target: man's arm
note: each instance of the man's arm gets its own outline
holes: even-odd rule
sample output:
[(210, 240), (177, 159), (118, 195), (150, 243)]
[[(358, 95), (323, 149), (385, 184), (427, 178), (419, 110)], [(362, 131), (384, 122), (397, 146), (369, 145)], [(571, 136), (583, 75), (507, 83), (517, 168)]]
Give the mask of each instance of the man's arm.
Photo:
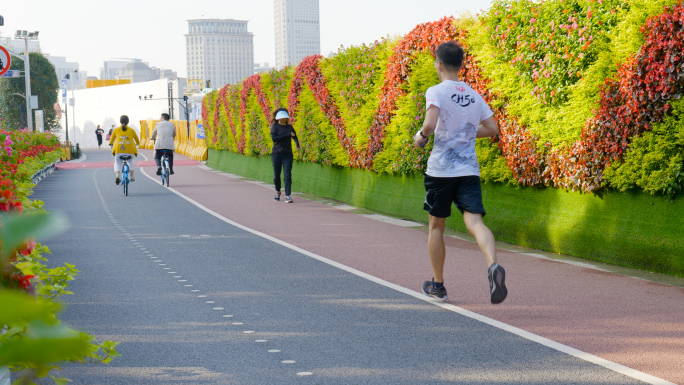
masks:
[(491, 137), (496, 136), (499, 132), (499, 130), (496, 122), (492, 116), (486, 119), (481, 122), (478, 128), (476, 137), (478, 138)]
[(422, 128), (419, 132), (414, 135), (414, 143), (417, 147), (421, 147), (427, 140), (427, 136), (428, 137), (435, 131), (439, 117), (440, 109), (434, 105), (432, 105), (427, 109), (426, 114)]
[(157, 132), (156, 126), (155, 129), (153, 131), (150, 139), (154, 141), (156, 140)]

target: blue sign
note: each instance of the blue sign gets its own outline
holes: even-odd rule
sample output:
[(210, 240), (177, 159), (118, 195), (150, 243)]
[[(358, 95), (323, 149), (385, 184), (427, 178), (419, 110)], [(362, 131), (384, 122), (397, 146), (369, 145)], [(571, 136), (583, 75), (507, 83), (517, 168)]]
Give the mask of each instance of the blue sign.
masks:
[(9, 77), (16, 78), (21, 76), (19, 70), (8, 70), (7, 72), (1, 75), (0, 76), (3, 77)]
[(66, 79), (62, 79), (61, 81), (61, 85), (62, 97), (64, 101), (67, 97), (67, 81)]
[(205, 139), (205, 132), (203, 126), (203, 124), (198, 124), (197, 126), (196, 133), (196, 137), (199, 139)]

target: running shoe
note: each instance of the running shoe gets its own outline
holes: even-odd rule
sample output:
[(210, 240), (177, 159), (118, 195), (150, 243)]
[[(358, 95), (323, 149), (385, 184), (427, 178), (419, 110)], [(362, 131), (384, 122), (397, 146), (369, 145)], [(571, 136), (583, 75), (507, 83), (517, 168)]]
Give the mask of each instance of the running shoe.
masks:
[(115, 180), (116, 185), (119, 185), (121, 181), (122, 180), (118, 177), (116, 177)]
[(508, 293), (505, 284), (505, 269), (496, 263), (489, 267), (488, 273), (490, 288), (491, 304), (498, 304), (502, 302), (506, 299)]
[(162, 168), (160, 167), (159, 166), (156, 172), (156, 175), (161, 175), (161, 172)]
[(281, 193), (277, 192), (274, 199), (276, 201), (280, 201), (280, 199)]
[(170, 175), (173, 175), (174, 173), (173, 168), (170, 168)]
[(135, 179), (132, 175), (130, 178), (130, 182), (134, 182), (135, 180)]
[(436, 290), (434, 283), (434, 279), (431, 281), (425, 281), (423, 285), (423, 293), (431, 297), (441, 300), (446, 301), (448, 298), (446, 290), (444, 286)]
[(291, 197), (290, 196), (286, 196), (285, 202), (288, 203), (293, 203), (293, 201)]

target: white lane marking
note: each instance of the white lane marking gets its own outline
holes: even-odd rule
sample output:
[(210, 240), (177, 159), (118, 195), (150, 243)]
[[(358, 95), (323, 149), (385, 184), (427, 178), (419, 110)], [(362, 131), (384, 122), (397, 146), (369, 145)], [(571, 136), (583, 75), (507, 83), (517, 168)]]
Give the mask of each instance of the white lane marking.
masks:
[(182, 278), (182, 276), (173, 276), (173, 278)]
[(193, 289), (193, 290), (190, 291), (192, 292), (197, 292), (201, 291), (197, 289)]
[[(207, 213), (228, 224), (302, 254), (345, 271), (386, 287), (467, 317), (519, 336), (556, 350), (638, 380), (655, 385), (678, 385), (654, 376), (563, 344), (479, 314), (448, 303), (438, 302), (423, 294), (395, 284), (308, 251), (259, 231), (233, 221), (217, 213), (173, 188), (165, 188), (174, 193)], [(161, 185), (161, 182), (150, 176), (141, 168), (143, 174), (157, 183)]]
[(281, 363), (288, 364), (293, 364), (297, 362), (294, 360), (284, 360), (282, 361), (281, 362)]
[(223, 315), (224, 318), (229, 318), (233, 317), (233, 315)]
[(206, 302), (204, 303), (211, 304), (215, 303), (215, 301), (204, 301)]
[(267, 351), (270, 353), (277, 353), (281, 352), (280, 350), (276, 349), (271, 349)]
[(172, 269), (170, 268), (166, 267), (162, 269), (168, 270)]
[(236, 325), (242, 325), (245, 323), (239, 322), (234, 322), (231, 324)]
[(254, 331), (246, 330), (248, 331), (244, 331), (242, 332), (246, 334), (250, 334), (254, 333)]
[(314, 374), (311, 372), (298, 372), (297, 375), (302, 376), (309, 376)]
[(214, 307), (211, 309), (216, 310), (224, 310), (224, 308), (222, 307)]
[(184, 287), (191, 287), (194, 285), (184, 285)]
[(166, 272), (169, 274), (177, 274), (177, 272)]
[(166, 266), (166, 264), (164, 264), (160, 263), (159, 266)]
[(196, 297), (201, 298), (205, 298), (208, 296), (204, 295), (199, 295)]
[(259, 340), (255, 340), (256, 343), (263, 343), (268, 341), (264, 339), (263, 339)]

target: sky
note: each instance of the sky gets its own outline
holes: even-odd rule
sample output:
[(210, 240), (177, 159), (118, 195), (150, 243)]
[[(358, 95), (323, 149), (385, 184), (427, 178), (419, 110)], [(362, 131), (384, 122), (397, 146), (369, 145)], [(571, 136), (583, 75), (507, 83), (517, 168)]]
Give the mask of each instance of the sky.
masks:
[[(16, 30), (40, 31), (39, 35), (42, 52), (54, 56), (64, 56), (69, 61), (79, 63), (80, 69), (88, 72), (88, 76), (98, 76), (104, 61), (116, 58), (139, 58), (155, 67), (176, 70), (180, 77), (186, 77), (185, 40), (188, 19), (211, 18), (248, 20), (248, 30), (254, 34), (254, 62), (268, 62), (272, 67), (275, 63), (275, 54), (273, 0), (115, 0), (111, 1), (73, 0), (61, 1), (45, 0), (3, 1), (0, 12), (5, 21), (0, 33), (4, 37), (12, 37)], [(404, 35), (420, 23), (438, 20), (447, 15), (457, 16), (465, 12), (475, 14), (490, 7), (492, 0), (319, 0), (321, 35), (321, 54), (326, 56), (340, 47), (368, 43), (385, 36)]]

